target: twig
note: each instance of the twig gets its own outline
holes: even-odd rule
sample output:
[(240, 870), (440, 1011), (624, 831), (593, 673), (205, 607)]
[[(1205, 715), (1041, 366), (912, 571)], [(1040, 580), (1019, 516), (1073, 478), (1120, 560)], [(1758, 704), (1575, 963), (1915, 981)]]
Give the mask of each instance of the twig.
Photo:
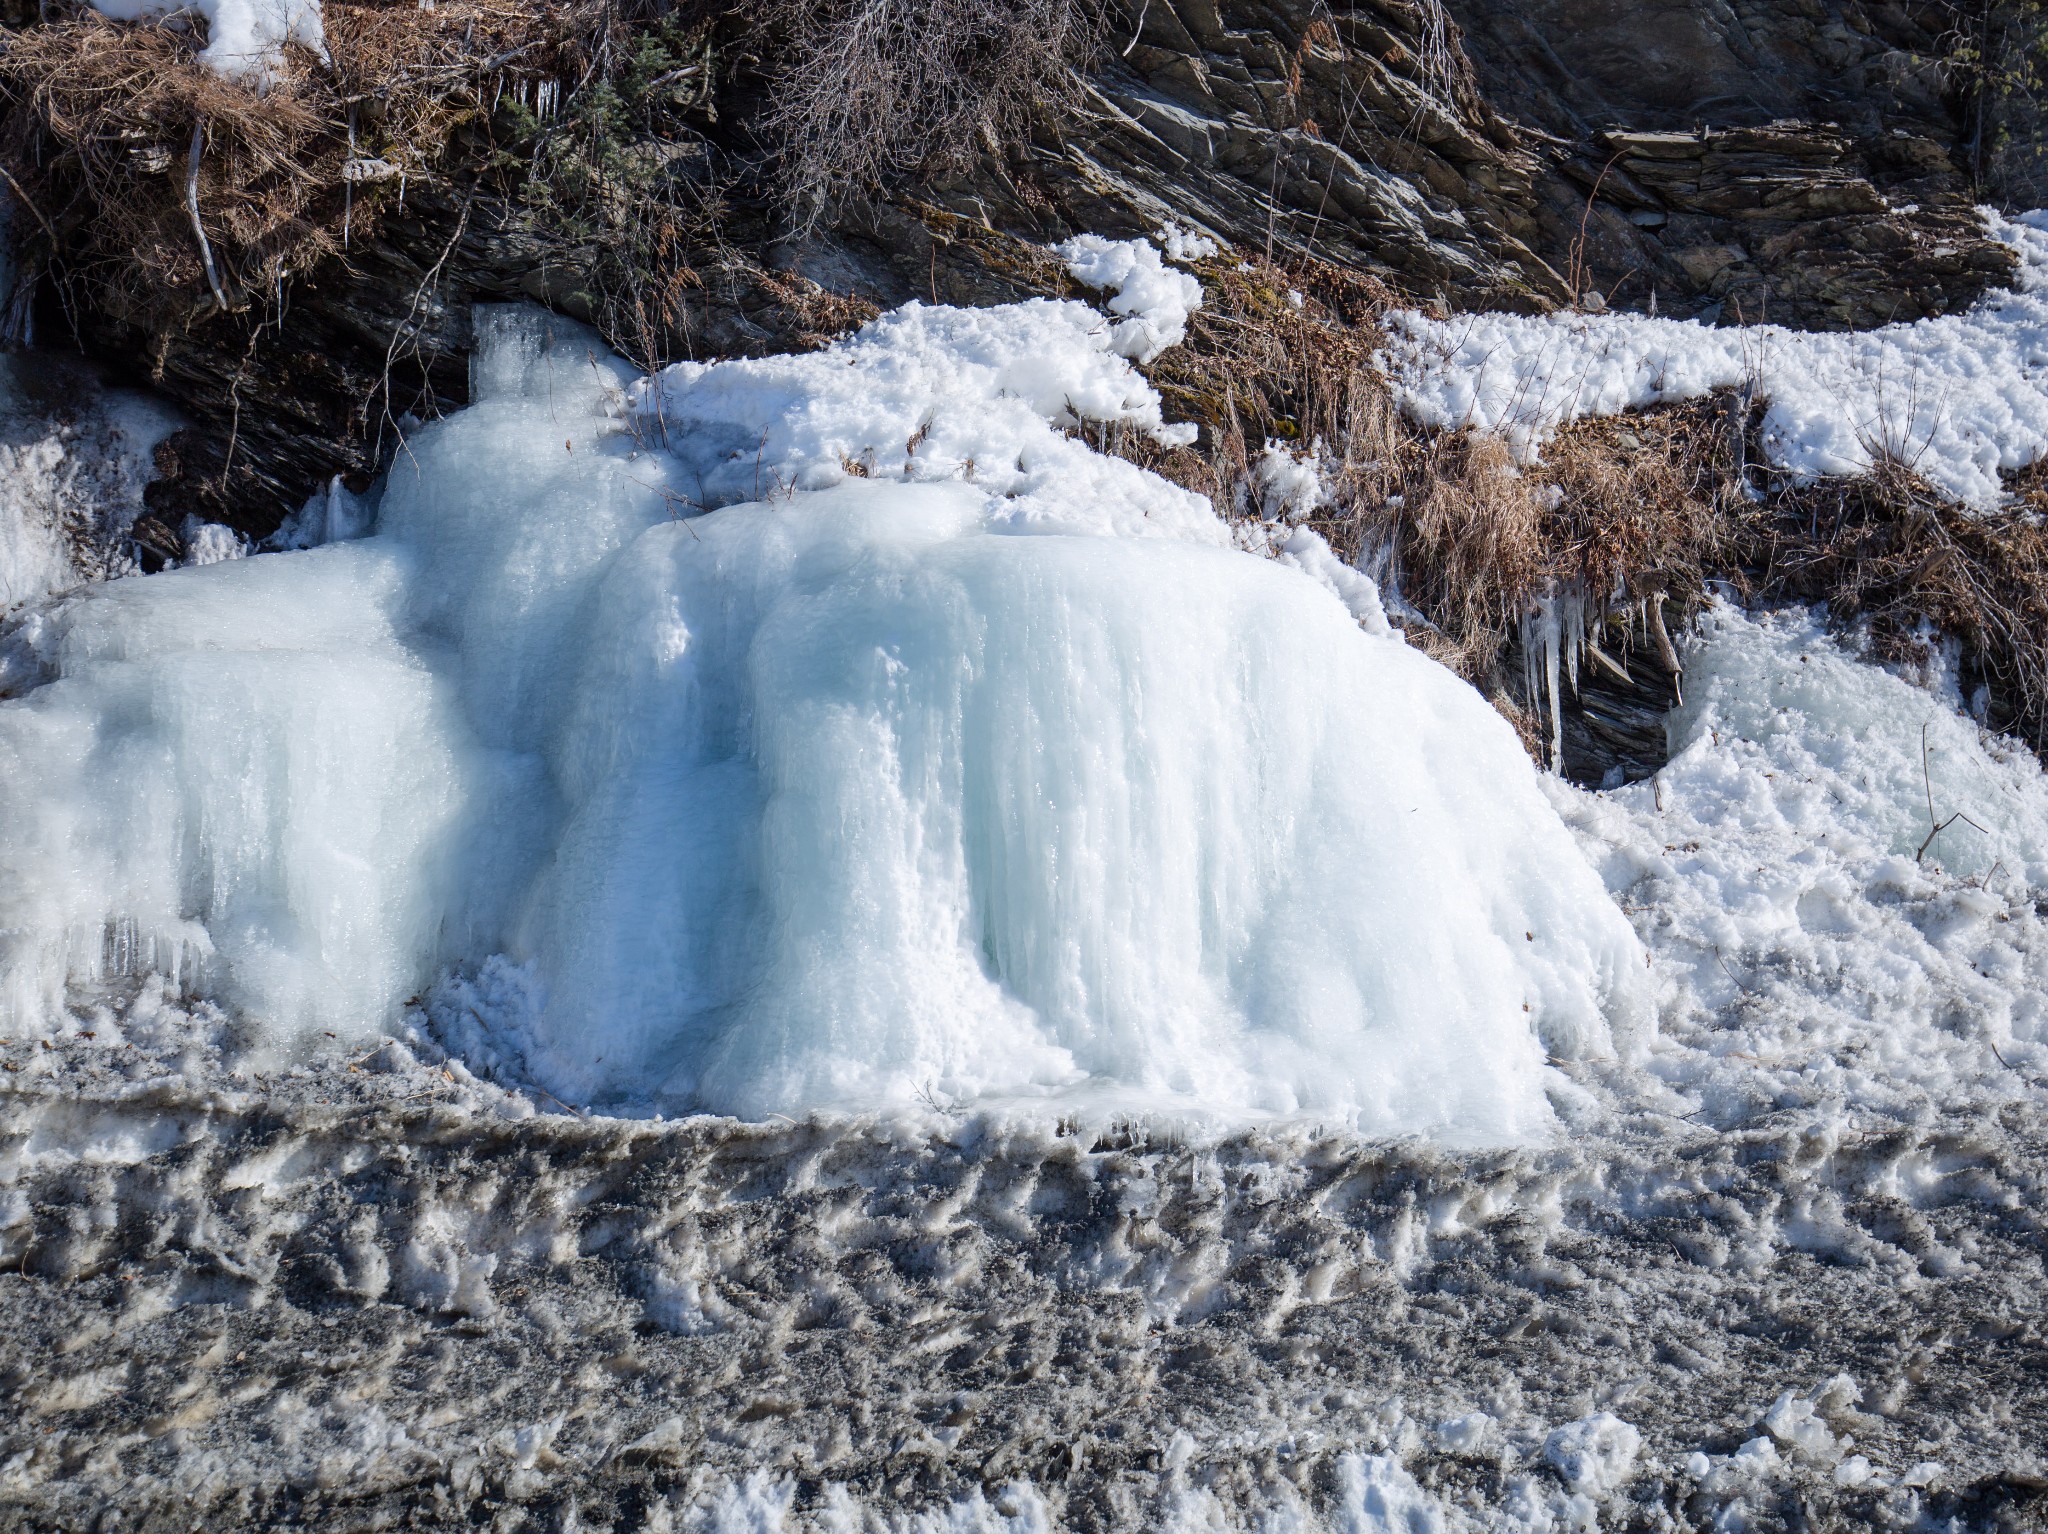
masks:
[(1571, 246), (1567, 280), (1575, 304), (1581, 301), (1586, 274), (1584, 256), (1590, 218), (1597, 196), (1609, 172), (1622, 156), (1622, 151), (1616, 150), (1602, 169), (1588, 193), (1577, 235)]
[(0, 167), (0, 177), (4, 177), (19, 203), (30, 212), (50, 242), (54, 252), (58, 245), (58, 239), (52, 227), (48, 221), (27, 195), (17, 180), (4, 167)]
[(1963, 812), (1957, 811), (1944, 820), (1936, 821), (1931, 790), (1931, 772), (1929, 761), (1928, 726), (1923, 723), (1922, 730), (1923, 780), (1931, 829), (1916, 852), (1916, 863), (1923, 861), (1925, 853), (1936, 837), (1959, 819), (1986, 835), (1990, 834), (1987, 829)]
[(1137, 45), (1142, 35), (1143, 28), (1148, 17), (1150, 0), (1144, 0), (1140, 10), (1136, 25), (1131, 40), (1122, 51), (1120, 57), (1128, 57)]
[[(383, 419), (379, 424), (376, 451), (381, 457), (381, 442), (384, 424), (389, 423), (398, 437), (400, 447), (410, 451), (404, 430), (392, 412), (391, 373), (402, 341), (406, 339), (407, 326), (414, 326), (419, 319), (428, 294), (438, 283), (440, 276), (465, 234), (478, 189), (472, 183), (465, 197), (455, 228), (434, 264), (423, 276), (414, 294), (407, 314), (394, 329), (386, 354), (380, 387), (384, 398)], [(417, 351), (415, 330), (415, 357)]]
[(213, 254), (201, 221), (198, 193), (200, 165), (203, 146), (204, 118), (198, 118), (194, 124), (186, 187), (186, 204), (198, 243), (206, 275), (218, 308), (224, 311), (229, 307), (218, 276)]
[(1753, 994), (1751, 988), (1743, 983), (1728, 964), (1718, 945), (1714, 950), (1718, 962), (1728, 977), (1741, 993), (1745, 995)]
[(527, 1083), (530, 1090), (554, 1103), (564, 1111), (573, 1115), (579, 1119), (587, 1120), (588, 1116), (584, 1111), (564, 1102), (536, 1084)]

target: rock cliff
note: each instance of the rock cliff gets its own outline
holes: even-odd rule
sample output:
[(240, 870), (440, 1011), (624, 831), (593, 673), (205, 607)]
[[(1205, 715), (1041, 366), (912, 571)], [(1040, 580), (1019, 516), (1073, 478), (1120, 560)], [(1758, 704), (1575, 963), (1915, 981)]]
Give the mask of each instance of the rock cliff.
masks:
[[(967, 163), (900, 183), (792, 240), (761, 123), (764, 71), (747, 17), (701, 16), (706, 81), (641, 149), (717, 207), (673, 252), (694, 282), (664, 333), (634, 350), (653, 356), (784, 349), (878, 305), (913, 297), (976, 302), (1059, 286), (1026, 245), (1086, 229), (1120, 236), (1180, 222), (1281, 264), (1320, 260), (1370, 275), (1413, 301), (1536, 309), (1576, 302), (1844, 329), (1944, 312), (2009, 275), (2010, 257), (1975, 228), (1971, 102), (1944, 61), (1954, 33), (1945, 7), (1821, 0), (1589, 5), (1552, 0), (1368, 0), (1331, 7), (1300, 0), (1154, 0), (1112, 12), (1076, 111), (1041, 113), (1023, 143), (984, 143)], [(603, 322), (603, 243), (536, 217), (518, 160), (536, 139), (504, 116), (503, 88), (348, 248), (233, 313), (202, 300), (173, 315), (96, 302), (89, 279), (68, 312), (45, 283), (43, 334), (74, 327), (87, 348), (146, 372), (196, 423), (164, 452), (153, 536), (168, 549), (187, 511), (263, 534), (333, 473), (364, 481), (386, 463), (408, 425), (464, 399), (469, 303), (524, 294)], [(93, 220), (76, 196), (35, 261), (75, 258)], [(329, 32), (378, 13), (333, 6)]]

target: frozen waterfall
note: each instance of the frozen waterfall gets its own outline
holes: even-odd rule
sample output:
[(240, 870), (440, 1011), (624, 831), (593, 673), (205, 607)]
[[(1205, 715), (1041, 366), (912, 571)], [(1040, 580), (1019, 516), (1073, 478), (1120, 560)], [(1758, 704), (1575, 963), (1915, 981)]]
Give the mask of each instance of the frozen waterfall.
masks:
[(1549, 805), (1511, 731), (1473, 690), (1393, 637), (1369, 633), (1309, 574), (1238, 550), (1205, 501), (1088, 446), (1081, 429), (1176, 433), (1094, 309), (1044, 301), (976, 311), (909, 306), (818, 355), (680, 367), (639, 381), (583, 331), (525, 310), (483, 311), (474, 406), (415, 435), (388, 476), (373, 537), (94, 586), (34, 609), (1, 640), (0, 1009), (10, 1032), (56, 1028), (77, 996), (152, 971), (220, 1000), (285, 1049), (307, 1036), (371, 1037), (423, 1012), (447, 1041), (575, 1103), (743, 1114), (1029, 1100), (1123, 1112), (1312, 1115), (1369, 1130), (1494, 1140), (1542, 1132), (1546, 1058), (1626, 1050), (1647, 1027), (1642, 950)]

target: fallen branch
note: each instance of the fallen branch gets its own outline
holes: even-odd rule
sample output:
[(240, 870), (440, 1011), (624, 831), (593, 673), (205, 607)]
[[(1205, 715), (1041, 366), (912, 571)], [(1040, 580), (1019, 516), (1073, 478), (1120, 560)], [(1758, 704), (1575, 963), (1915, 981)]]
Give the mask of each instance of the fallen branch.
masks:
[(186, 186), (186, 204), (202, 258), (205, 273), (218, 307), (223, 311), (229, 307), (219, 279), (213, 254), (202, 224), (198, 197), (200, 164), (203, 147), (204, 119), (195, 119)]

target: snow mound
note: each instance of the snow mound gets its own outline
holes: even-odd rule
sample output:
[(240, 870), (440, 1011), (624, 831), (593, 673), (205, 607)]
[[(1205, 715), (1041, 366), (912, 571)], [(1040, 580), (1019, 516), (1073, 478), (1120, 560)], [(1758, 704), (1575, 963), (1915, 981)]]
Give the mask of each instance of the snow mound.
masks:
[(1753, 618), (1726, 606), (1711, 612), (1687, 658), (1689, 703), (1671, 722), (1675, 755), (1655, 779), (1597, 796), (1554, 781), (1545, 785), (1637, 922), (1655, 965), (1660, 1034), (1647, 1064), (1675, 1095), (1662, 1106), (1677, 1118), (1722, 1125), (1798, 1110), (1832, 1134), (1849, 1118), (1921, 1116), (1931, 1105), (1976, 1114), (1991, 1104), (2025, 1098), (2048, 1068), (2048, 923), (2036, 901), (2048, 878), (2048, 777), (2025, 747), (1982, 729), (1947, 696), (1869, 663), (1828, 635), (1820, 615), (1796, 611)]
[(2013, 245), (2021, 260), (2017, 291), (1988, 294), (1964, 312), (1858, 333), (1810, 333), (1767, 324), (1728, 328), (1627, 314), (1520, 316), (1484, 312), (1438, 320), (1416, 313), (1394, 314), (1383, 362), (1405, 409), (1423, 425), (1499, 432), (1530, 459), (1555, 429), (1571, 421), (1737, 388), (1770, 403), (1761, 433), (1772, 463), (1801, 475), (1844, 475), (1865, 471), (1881, 454), (1906, 463), (1960, 502), (1988, 508), (2003, 495), (2000, 473), (2024, 468), (2048, 452), (2048, 213), (2027, 213), (2011, 221), (1989, 208), (1980, 210), (1991, 234)]
[(1013, 530), (1168, 536), (1224, 544), (1228, 533), (1204, 499), (1091, 447), (1075, 433), (1084, 427), (1135, 429), (1166, 445), (1192, 442), (1195, 428), (1164, 423), (1159, 397), (1118, 350), (1121, 327), (1107, 327), (1098, 312), (1078, 302), (1036, 300), (983, 310), (909, 303), (819, 353), (675, 366), (628, 391), (642, 433), (680, 463), (679, 496), (693, 510), (826, 489), (856, 478), (925, 483), (966, 482), (1001, 501), (998, 524)]
[[(1113, 314), (1125, 316), (1111, 336), (1113, 350), (1140, 364), (1148, 363), (1168, 348), (1184, 341), (1189, 317), (1201, 304), (1201, 286), (1195, 277), (1166, 268), (1157, 249), (1143, 241), (1112, 241), (1096, 235), (1081, 235), (1058, 248), (1074, 278), (1088, 287), (1115, 291), (1107, 306)], [(1167, 235), (1168, 252), (1188, 254), (1200, 248), (1192, 241)], [(1205, 253), (1214, 254), (1213, 243)]]
[(208, 23), (208, 42), (197, 57), (219, 74), (262, 88), (267, 87), (287, 45), (299, 45), (325, 58), (324, 26), (320, 0), (188, 0), (92, 0), (93, 8), (112, 19), (129, 21), (181, 13), (194, 13)]
[[(473, 407), (417, 435), (391, 475), (373, 536), (116, 583), (42, 611), (12, 635), (8, 666), (44, 684), (0, 709), (0, 960), (9, 1029), (43, 1026), (80, 987), (157, 971), (232, 1007), (282, 1043), (315, 1029), (369, 1038), (420, 995), (444, 1034), (574, 1102), (747, 1113), (1027, 1100), (1132, 1112), (1304, 1114), (1379, 1131), (1501, 1141), (1547, 1126), (1545, 1058), (1633, 1050), (1645, 1003), (1643, 952), (1554, 812), (1508, 726), (1467, 686), (1393, 637), (1375, 636), (1301, 569), (1238, 551), (1206, 504), (1061, 432), (1088, 422), (1157, 423), (1157, 401), (1082, 306), (1038, 303), (980, 312), (910, 307), (816, 356), (681, 367), (637, 383), (581, 329), (520, 310), (485, 315)], [(759, 458), (763, 499), (733, 498)]]

